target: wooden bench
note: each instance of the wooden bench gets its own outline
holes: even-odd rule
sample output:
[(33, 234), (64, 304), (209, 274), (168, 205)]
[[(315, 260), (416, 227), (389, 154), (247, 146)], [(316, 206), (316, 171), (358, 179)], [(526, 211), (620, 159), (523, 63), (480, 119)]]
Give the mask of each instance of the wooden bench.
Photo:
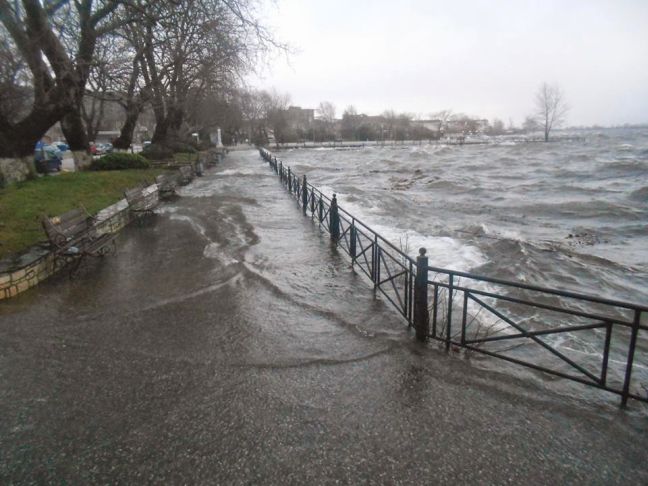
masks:
[(169, 174), (161, 174), (156, 177), (155, 181), (158, 187), (158, 191), (160, 199), (171, 199), (177, 195), (176, 190), (178, 183), (178, 176)]
[(141, 187), (137, 187), (126, 190), (124, 193), (125, 198), (129, 206), (129, 210), (137, 216), (150, 215), (159, 204), (159, 192), (157, 186), (155, 188)]
[(112, 247), (116, 234), (108, 233), (100, 234), (95, 226), (95, 219), (82, 209), (74, 209), (53, 218), (45, 216), (41, 219), (43, 227), (54, 252), (58, 256), (71, 258), (78, 257), (80, 261), (84, 256), (102, 256), (107, 254)]
[(194, 177), (194, 173), (193, 169), (191, 165), (184, 165), (179, 168), (179, 180), (181, 185), (185, 185), (191, 182)]

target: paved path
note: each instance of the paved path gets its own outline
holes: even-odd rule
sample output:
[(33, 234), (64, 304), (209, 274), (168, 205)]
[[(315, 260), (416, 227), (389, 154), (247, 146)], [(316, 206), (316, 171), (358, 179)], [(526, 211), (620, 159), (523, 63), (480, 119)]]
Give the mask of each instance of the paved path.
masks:
[(557, 394), (539, 380), (526, 380), (506, 372), (488, 371), (431, 347), (417, 344), (394, 311), (374, 296), (363, 277), (353, 274), (346, 258), (335, 251), (309, 218), (305, 218), (253, 151), (228, 155), (225, 163), (185, 189), (183, 198), (162, 208), (155, 220), (142, 227), (133, 224), (119, 237), (117, 255), (89, 264), (73, 282), (63, 274), (0, 306), (0, 483), (137, 484), (502, 484), (648, 484), (646, 417), (639, 404), (626, 413), (611, 405), (607, 396), (596, 392), (594, 402)]

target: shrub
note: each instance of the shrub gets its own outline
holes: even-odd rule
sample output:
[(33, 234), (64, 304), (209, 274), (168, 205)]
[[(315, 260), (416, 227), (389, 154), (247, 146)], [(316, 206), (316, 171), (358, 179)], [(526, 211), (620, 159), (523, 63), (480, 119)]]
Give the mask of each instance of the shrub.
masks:
[(173, 155), (173, 150), (166, 146), (157, 144), (153, 144), (145, 147), (141, 155), (147, 159), (152, 160), (161, 160), (172, 159)]
[(196, 147), (192, 144), (181, 142), (170, 142), (168, 145), (169, 149), (176, 153), (196, 153), (197, 151)]
[(113, 170), (136, 169), (145, 169), (150, 168), (150, 162), (145, 158), (138, 154), (124, 153), (116, 152), (105, 155), (98, 159), (93, 160), (90, 165), (90, 170)]

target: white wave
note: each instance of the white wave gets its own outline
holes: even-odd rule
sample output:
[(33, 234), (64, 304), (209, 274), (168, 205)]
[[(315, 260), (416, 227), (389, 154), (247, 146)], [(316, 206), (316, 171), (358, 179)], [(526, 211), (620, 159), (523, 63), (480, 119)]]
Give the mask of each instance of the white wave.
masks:
[(233, 258), (225, 253), (222, 249), (219, 244), (215, 242), (211, 242), (206, 245), (203, 250), (203, 255), (205, 258), (217, 260), (218, 261), (226, 266), (234, 264), (239, 263), (239, 260)]
[(379, 224), (371, 224), (372, 229), (396, 246), (399, 247), (411, 257), (417, 257), (420, 248), (425, 248), (429, 263), (432, 266), (467, 272), (471, 269), (482, 265), (488, 262), (487, 258), (477, 247), (448, 236), (434, 236), (422, 234), (412, 230), (405, 230), (401, 228), (384, 226)]
[(173, 214), (177, 213), (179, 207), (171, 205), (168, 205), (164, 204), (166, 205), (161, 205), (156, 208), (155, 211), (158, 214)]
[[(382, 209), (377, 205), (366, 207), (352, 202), (344, 201), (345, 194), (337, 193), (338, 204), (355, 217), (361, 220), (372, 229), (411, 257), (417, 257), (419, 248), (425, 248), (431, 266), (463, 271), (467, 271), (487, 263), (488, 259), (477, 246), (466, 243), (452, 237), (427, 235), (413, 230), (405, 229), (396, 226), (386, 225), (376, 222), (381, 219)], [(322, 186), (322, 193), (332, 196), (332, 189), (327, 186)]]
[(261, 171), (258, 171), (256, 167), (252, 168), (241, 169), (240, 168), (236, 169), (228, 169), (210, 174), (210, 176), (216, 177), (235, 176), (244, 176), (259, 175)]

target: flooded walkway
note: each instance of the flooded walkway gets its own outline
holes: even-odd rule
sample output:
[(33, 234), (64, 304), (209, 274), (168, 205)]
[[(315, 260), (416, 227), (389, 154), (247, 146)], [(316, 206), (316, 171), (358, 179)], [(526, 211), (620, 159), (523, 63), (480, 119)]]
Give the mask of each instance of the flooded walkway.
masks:
[(395, 311), (374, 295), (365, 278), (352, 272), (348, 259), (331, 247), (326, 236), (297, 207), (254, 151), (230, 154), (225, 163), (184, 189), (182, 199), (164, 206), (151, 224), (130, 226), (119, 236), (116, 256), (89, 263), (74, 281), (61, 274), (13, 300), (0, 303), (0, 483), (27, 483), (306, 484), (339, 483), (348, 484), (522, 483), (638, 484), (648, 482), (646, 417), (640, 403), (626, 413), (604, 399), (594, 403), (558, 394), (522, 377), (483, 369), (431, 347), (417, 344)]

